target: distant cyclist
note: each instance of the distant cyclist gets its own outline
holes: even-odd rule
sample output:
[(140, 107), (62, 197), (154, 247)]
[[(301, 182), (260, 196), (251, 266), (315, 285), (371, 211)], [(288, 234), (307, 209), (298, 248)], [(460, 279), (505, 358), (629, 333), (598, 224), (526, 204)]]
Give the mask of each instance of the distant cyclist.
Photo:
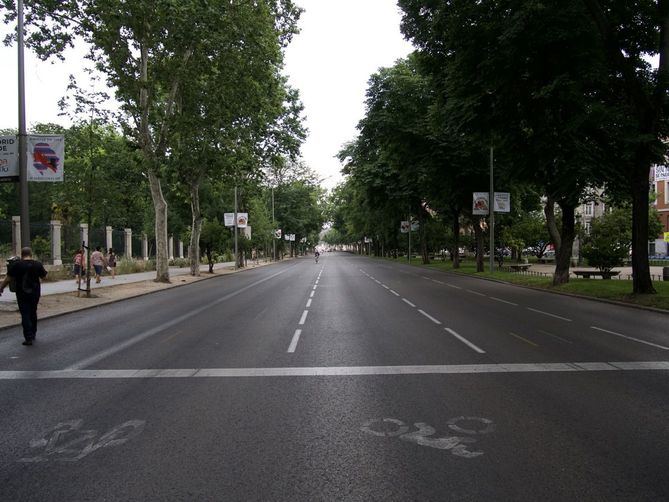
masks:
[(320, 255), (319, 251), (317, 249), (315, 252), (315, 262), (318, 263)]

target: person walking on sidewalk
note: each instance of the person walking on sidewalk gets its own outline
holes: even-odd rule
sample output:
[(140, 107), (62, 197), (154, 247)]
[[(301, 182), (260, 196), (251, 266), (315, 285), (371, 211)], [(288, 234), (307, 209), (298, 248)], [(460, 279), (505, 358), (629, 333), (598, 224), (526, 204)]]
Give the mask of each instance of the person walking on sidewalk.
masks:
[(21, 259), (9, 268), (6, 276), (0, 285), (0, 296), (12, 278), (15, 282), (16, 286), (16, 298), (21, 315), (24, 339), (23, 345), (32, 345), (36, 337), (37, 327), (37, 308), (41, 293), (40, 279), (46, 277), (47, 273), (42, 263), (32, 258), (32, 251), (30, 247), (24, 247), (21, 251)]
[(80, 287), (81, 283), (81, 278), (83, 274), (85, 267), (85, 256), (83, 251), (81, 248), (76, 251), (74, 258), (74, 265), (73, 269), (75, 277), (76, 284)]
[(99, 245), (91, 255), (91, 264), (93, 265), (95, 272), (96, 283), (101, 283), (101, 276), (103, 268), (105, 265), (105, 259), (101, 251), (101, 247)]
[(111, 274), (111, 278), (113, 279), (115, 278), (116, 260), (116, 255), (113, 249), (114, 248), (109, 248), (108, 251), (107, 261), (107, 265)]

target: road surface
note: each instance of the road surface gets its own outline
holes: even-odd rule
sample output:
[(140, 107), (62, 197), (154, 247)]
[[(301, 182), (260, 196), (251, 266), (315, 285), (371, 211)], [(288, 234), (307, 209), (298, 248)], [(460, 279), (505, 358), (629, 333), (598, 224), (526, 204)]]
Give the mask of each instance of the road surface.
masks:
[(34, 347), (22, 347), (19, 328), (0, 330), (0, 501), (125, 500), (360, 500), (669, 500), (669, 316), (351, 255), (325, 253), (318, 264), (307, 258), (226, 276), (40, 322), (38, 340)]

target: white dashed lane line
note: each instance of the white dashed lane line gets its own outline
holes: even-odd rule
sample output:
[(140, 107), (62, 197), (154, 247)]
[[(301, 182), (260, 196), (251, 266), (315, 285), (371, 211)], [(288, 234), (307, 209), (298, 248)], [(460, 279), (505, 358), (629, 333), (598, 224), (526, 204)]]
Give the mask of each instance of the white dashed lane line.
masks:
[(462, 336), (450, 328), (445, 328), (445, 330), (457, 339), (475, 351), (480, 354), (484, 354), (486, 352), (485, 351)]
[(548, 316), (569, 322), (572, 322), (572, 320), (558, 315), (547, 312), (529, 307), (525, 307), (529, 310), (533, 312)]
[(300, 325), (304, 325), (309, 312), (308, 310), (304, 310), (304, 311), (298, 324)]
[(314, 298), (313, 297), (315, 293), (316, 292), (312, 290), (310, 294), (310, 298)]
[(436, 324), (440, 325), (442, 324), (441, 322), (425, 312), (425, 311), (422, 310), (420, 309), (417, 311), (429, 319)]
[(405, 298), (402, 298), (403, 301), (409, 305), (414, 308), (417, 306)]
[(489, 298), (495, 301), (507, 304), (514, 306), (518, 306), (518, 304), (505, 300), (495, 297), (491, 296)]
[(289, 353), (294, 353), (301, 334), (303, 332), (299, 329), (297, 329), (294, 334), (289, 347), (287, 351)]
[(480, 296), (486, 296), (485, 294), (472, 290), (467, 289), (466, 291), (473, 294)]
[(311, 298), (307, 301), (306, 308), (309, 308), (310, 307), (312, 303), (312, 299)]
[(669, 350), (669, 347), (664, 346), (643, 340), (612, 331), (601, 328), (595, 326), (591, 326), (591, 329), (607, 333), (616, 336), (633, 341), (643, 344), (658, 348), (664, 350)]
[(460, 290), (462, 289), (462, 287), (451, 284), (445, 284), (449, 287)]
[(395, 291), (391, 289), (388, 290), (394, 295), (399, 297), (401, 295)]

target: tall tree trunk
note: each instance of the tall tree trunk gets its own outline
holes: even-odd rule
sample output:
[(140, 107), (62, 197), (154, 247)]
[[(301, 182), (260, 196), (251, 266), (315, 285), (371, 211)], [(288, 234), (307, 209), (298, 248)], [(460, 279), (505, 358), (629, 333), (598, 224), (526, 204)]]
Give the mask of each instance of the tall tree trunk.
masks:
[(170, 282), (168, 262), (168, 241), (167, 218), (167, 204), (163, 195), (160, 180), (152, 168), (148, 172), (149, 182), (155, 215), (156, 260), (156, 282)]
[(452, 223), (453, 239), (453, 247), (451, 252), (452, 256), (453, 266), (454, 269), (458, 269), (460, 266), (459, 248), (460, 240), (460, 224), (459, 217), (460, 213), (458, 209), (453, 209), (453, 219)]
[(474, 229), (477, 249), (476, 254), (476, 272), (484, 272), (484, 233), (481, 227), (481, 220), (476, 221), (475, 219), (474, 224)]
[(569, 282), (569, 274), (572, 252), (572, 248), (576, 233), (575, 224), (575, 207), (568, 203), (563, 202), (559, 203), (562, 213), (562, 222), (560, 235), (561, 241), (560, 248), (556, 251), (555, 260), (556, 260), (553, 281), (553, 285), (565, 284)]
[(555, 248), (556, 257), (561, 247), (561, 239), (560, 232), (557, 226), (555, 214), (555, 203), (553, 198), (549, 195), (547, 199), (546, 203), (544, 207), (544, 213), (546, 218), (547, 226), (548, 231), (552, 241)]
[(189, 254), (191, 274), (193, 276), (200, 276), (200, 247), (199, 245), (202, 227), (202, 216), (200, 208), (199, 193), (199, 179), (192, 182), (190, 186), (190, 198), (192, 217), (191, 236), (189, 246)]
[(633, 207), (632, 230), (632, 257), (633, 279), (633, 294), (652, 294), (656, 293), (651, 280), (648, 253), (649, 211), (648, 164), (644, 163), (633, 171), (631, 185)]

